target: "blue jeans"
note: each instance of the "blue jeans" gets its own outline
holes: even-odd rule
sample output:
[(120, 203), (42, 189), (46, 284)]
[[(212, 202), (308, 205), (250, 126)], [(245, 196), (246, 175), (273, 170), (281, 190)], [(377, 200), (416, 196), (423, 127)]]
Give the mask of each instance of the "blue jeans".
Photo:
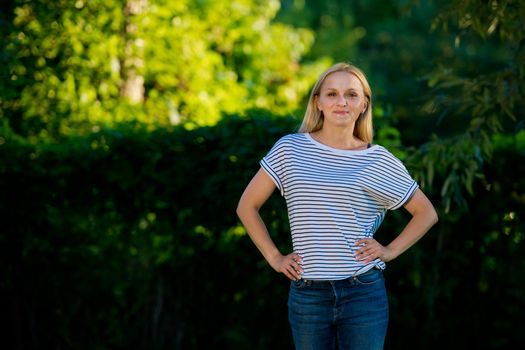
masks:
[(382, 271), (375, 268), (363, 274), (343, 280), (329, 281), (318, 281), (304, 280), (292, 281), (289, 294), (288, 305), (289, 319), (296, 349), (301, 350), (375, 350), (383, 348), (388, 322), (388, 303)]

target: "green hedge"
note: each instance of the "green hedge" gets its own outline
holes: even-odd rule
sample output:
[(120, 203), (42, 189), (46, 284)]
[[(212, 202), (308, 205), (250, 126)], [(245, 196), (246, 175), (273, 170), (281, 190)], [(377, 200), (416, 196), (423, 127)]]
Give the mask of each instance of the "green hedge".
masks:
[[(276, 283), (276, 276), (261, 261), (237, 220), (235, 207), (244, 187), (257, 168), (258, 159), (285, 130), (292, 131), (296, 125), (288, 119), (259, 118), (252, 120), (231, 117), (223, 126), (189, 131), (179, 129), (150, 132), (132, 129), (106, 130), (83, 138), (66, 140), (61, 143), (35, 146), (7, 137), (0, 148), (3, 226), (1, 238), (2, 272), (2, 289), (7, 292), (8, 310), (16, 342), (27, 347), (94, 349), (130, 347), (157, 348), (244, 348), (256, 338), (257, 348), (265, 349), (273, 339), (261, 333), (257, 325), (262, 316), (272, 319), (264, 333), (269, 334), (286, 325), (283, 318), (285, 285)], [(286, 215), (282, 203), (273, 200), (267, 213), (275, 224), (285, 226)], [(281, 244), (288, 245), (287, 233), (276, 238)], [(287, 338), (278, 340), (288, 345)]]
[[(287, 322), (286, 302), (288, 283), (265, 263), (237, 220), (235, 207), (244, 188), (258, 167), (258, 161), (281, 135), (295, 130), (299, 123), (294, 118), (251, 117), (229, 117), (214, 127), (187, 130), (181, 129), (148, 131), (131, 127), (107, 130), (53, 144), (32, 144), (8, 134), (0, 138), (0, 179), (2, 227), (0, 234), (0, 285), (7, 334), (18, 349), (33, 348), (116, 349), (291, 349), (291, 338)], [(386, 348), (439, 348), (452, 336), (465, 336), (455, 343), (467, 347), (476, 334), (489, 347), (508, 346), (522, 340), (524, 332), (509, 331), (522, 319), (513, 307), (499, 307), (500, 297), (525, 307), (521, 291), (524, 285), (523, 231), (524, 198), (515, 195), (500, 201), (502, 207), (496, 210), (492, 204), (503, 193), (524, 190), (524, 182), (504, 178), (504, 169), (523, 170), (523, 156), (512, 143), (505, 151), (512, 163), (496, 157), (498, 163), (488, 169), (488, 180), (478, 185), (484, 196), (476, 199), (475, 211), (455, 213), (441, 219), (440, 224), (419, 244), (389, 266), (386, 273), (391, 302), (391, 322)], [(274, 195), (262, 210), (277, 243), (284, 252), (291, 249), (285, 205), (279, 195)], [(389, 215), (379, 235), (381, 239), (396, 233), (407, 218), (400, 210)], [(507, 280), (508, 263), (520, 268)], [(491, 240), (501, 224), (506, 224), (506, 232)], [(496, 259), (507, 253), (503, 265)], [(492, 305), (486, 312), (479, 305)], [(487, 181), (495, 187), (487, 191)], [(488, 322), (496, 314), (497, 322)], [(489, 337), (489, 328), (496, 336)]]

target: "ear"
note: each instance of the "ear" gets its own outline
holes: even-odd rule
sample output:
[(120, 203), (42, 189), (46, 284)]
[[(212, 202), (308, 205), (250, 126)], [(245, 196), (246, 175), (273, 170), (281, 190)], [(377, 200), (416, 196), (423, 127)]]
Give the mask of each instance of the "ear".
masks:
[(320, 104), (318, 95), (315, 95), (314, 98), (314, 103), (318, 111), (322, 111), (321, 105)]

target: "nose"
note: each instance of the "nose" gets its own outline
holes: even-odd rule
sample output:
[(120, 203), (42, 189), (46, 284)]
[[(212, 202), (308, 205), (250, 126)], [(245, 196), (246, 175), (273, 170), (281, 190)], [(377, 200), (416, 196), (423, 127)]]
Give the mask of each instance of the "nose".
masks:
[(346, 106), (347, 104), (347, 100), (344, 95), (341, 95), (338, 99), (337, 103), (342, 106)]

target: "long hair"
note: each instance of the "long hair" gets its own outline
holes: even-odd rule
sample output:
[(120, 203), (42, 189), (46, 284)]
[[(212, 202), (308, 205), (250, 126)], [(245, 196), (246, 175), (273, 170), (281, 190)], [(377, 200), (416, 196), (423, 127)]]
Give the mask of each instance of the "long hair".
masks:
[(358, 68), (353, 65), (346, 63), (337, 63), (322, 73), (313, 88), (310, 95), (307, 107), (299, 132), (314, 132), (319, 130), (323, 127), (324, 117), (323, 113), (319, 111), (316, 105), (316, 100), (320, 93), (321, 88), (327, 76), (337, 72), (346, 72), (352, 74), (358, 78), (362, 85), (367, 104), (366, 110), (359, 116), (356, 122), (353, 133), (355, 137), (367, 143), (371, 143), (373, 139), (372, 108), (372, 99), (370, 86), (363, 72)]

